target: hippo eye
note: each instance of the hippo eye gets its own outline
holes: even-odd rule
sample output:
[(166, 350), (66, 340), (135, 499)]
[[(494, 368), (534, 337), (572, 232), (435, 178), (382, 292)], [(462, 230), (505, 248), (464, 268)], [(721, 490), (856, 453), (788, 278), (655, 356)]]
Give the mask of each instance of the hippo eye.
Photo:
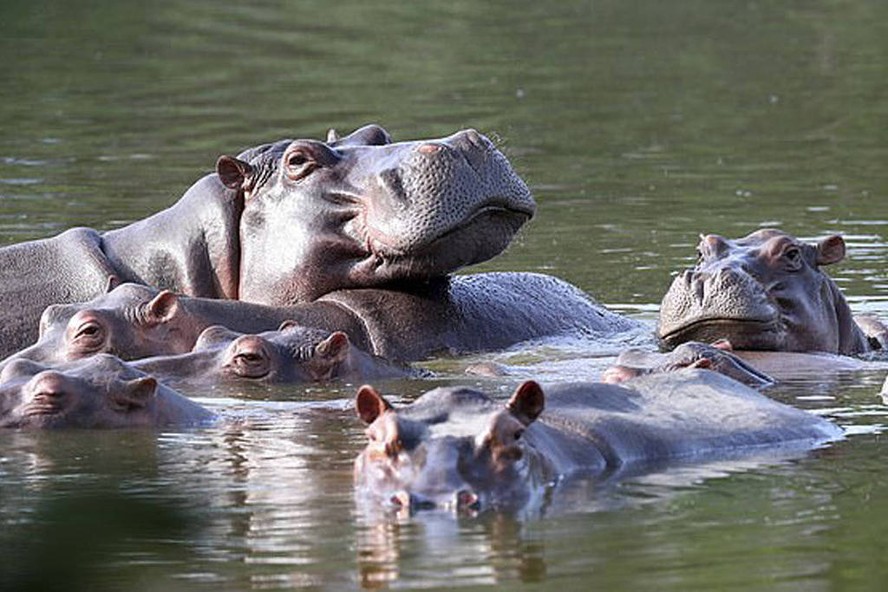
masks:
[(98, 346), (103, 339), (104, 335), (103, 327), (98, 323), (94, 321), (89, 321), (80, 325), (75, 332), (72, 340), (82, 346)]
[(301, 148), (297, 148), (290, 152), (285, 159), (287, 176), (294, 181), (299, 180), (307, 176), (320, 165), (313, 156), (307, 151)]
[(517, 429), (514, 434), (514, 438), (516, 441), (520, 439), (523, 435), (524, 433), (524, 429)]

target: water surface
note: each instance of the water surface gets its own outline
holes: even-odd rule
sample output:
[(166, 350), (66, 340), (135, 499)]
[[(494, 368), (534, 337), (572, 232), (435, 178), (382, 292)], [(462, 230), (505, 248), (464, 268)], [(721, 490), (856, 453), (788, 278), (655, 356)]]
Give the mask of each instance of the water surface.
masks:
[[(858, 312), (888, 313), (885, 204), (888, 187), (886, 120), (888, 5), (873, 0), (764, 2), (672, 1), (373, 3), (196, 1), (8, 0), (0, 11), (0, 245), (47, 236), (73, 226), (116, 228), (171, 204), (223, 154), (283, 137), (322, 137), (331, 126), (345, 132), (371, 121), (384, 125), (398, 139), (438, 136), (471, 126), (494, 137), (535, 192), (540, 212), (507, 253), (478, 269), (542, 271), (570, 280), (616, 309), (651, 323), (672, 274), (692, 261), (699, 232), (739, 236), (763, 226), (778, 226), (810, 240), (841, 232), (849, 245), (849, 259), (831, 270)], [(520, 514), (381, 516), (359, 511), (352, 494), (351, 463), (364, 437), (349, 408), (353, 387), (193, 393), (229, 420), (211, 429), (174, 433), (0, 433), (0, 589), (185, 590), (509, 587), (687, 590), (740, 589), (811, 590), (880, 589), (888, 580), (881, 550), (888, 498), (882, 431), (887, 411), (878, 393), (885, 371), (877, 366), (864, 371), (791, 382), (770, 395), (829, 416), (850, 429), (846, 440), (807, 455), (682, 467), (617, 483), (574, 482), (563, 488), (540, 513)], [(614, 352), (611, 344), (565, 343), (534, 346), (494, 357), (549, 381), (595, 377)], [(382, 384), (380, 388), (408, 399), (434, 384), (474, 382), (504, 397), (521, 376), (500, 380), (468, 379), (458, 373), (470, 360), (436, 359), (427, 364), (443, 374), (439, 381)]]

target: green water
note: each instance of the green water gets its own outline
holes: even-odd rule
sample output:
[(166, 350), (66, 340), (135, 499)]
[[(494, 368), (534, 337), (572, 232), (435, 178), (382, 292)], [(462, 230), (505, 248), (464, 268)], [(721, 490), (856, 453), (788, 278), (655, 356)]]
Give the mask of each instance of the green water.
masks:
[[(849, 259), (831, 270), (858, 312), (888, 313), (886, 258), (888, 159), (888, 4), (872, 0), (761, 1), (425, 2), (35, 1), (5, 0), (0, 12), (0, 244), (51, 235), (71, 226), (117, 227), (169, 205), (222, 154), (282, 137), (322, 137), (331, 126), (344, 132), (369, 122), (381, 123), (399, 140), (438, 136), (471, 126), (494, 137), (535, 192), (539, 214), (508, 251), (482, 269), (544, 271), (569, 280), (621, 311), (651, 322), (672, 274), (692, 261), (699, 232), (740, 236), (760, 226), (775, 225), (809, 239), (842, 232), (849, 245)], [(849, 439), (805, 456), (680, 468), (615, 484), (575, 483), (558, 492), (542, 515), (380, 517), (359, 512), (352, 494), (351, 462), (364, 439), (347, 406), (354, 388), (256, 390), (226, 398), (194, 393), (230, 420), (217, 428), (186, 433), (0, 433), (0, 590), (205, 590), (483, 588), (675, 590), (877, 590), (888, 585), (882, 550), (888, 511), (888, 475), (882, 431), (888, 412), (878, 395), (884, 369), (795, 381), (771, 393), (782, 400), (829, 415), (852, 431)], [(565, 344), (496, 357), (509, 362), (537, 363), (546, 381), (595, 375), (607, 361), (606, 352)], [(432, 360), (429, 365), (451, 372), (438, 382), (467, 382), (456, 374), (464, 361)], [(385, 384), (388, 391), (414, 395), (430, 384)], [(485, 381), (484, 389), (506, 395), (512, 381)]]

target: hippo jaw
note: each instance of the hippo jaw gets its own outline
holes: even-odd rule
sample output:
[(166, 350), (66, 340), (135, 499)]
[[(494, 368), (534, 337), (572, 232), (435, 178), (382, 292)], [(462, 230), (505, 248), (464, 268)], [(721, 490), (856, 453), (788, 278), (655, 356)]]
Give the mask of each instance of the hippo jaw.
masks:
[[(452, 402), (469, 401), (469, 409), (454, 409), (452, 415), (444, 411), (423, 419), (399, 416), (389, 403), (367, 385), (358, 390), (357, 412), (368, 425), (367, 433), (371, 442), (355, 461), (355, 480), (361, 491), (382, 502), (385, 507), (408, 512), (433, 509), (474, 513), (490, 508), (516, 508), (525, 505), (534, 494), (547, 467), (532, 448), (525, 445), (521, 436), (528, 425), (533, 422), (542, 410), (542, 391), (531, 381), (518, 388), (506, 408), (487, 413), (479, 412), (475, 391), (456, 391)], [(443, 391), (431, 391), (433, 397)]]
[(359, 130), (350, 136), (330, 143), (308, 140), (284, 141), (242, 154), (238, 159), (222, 157), (216, 170), (225, 185), (244, 190), (246, 198), (240, 225), (241, 255), (239, 299), (277, 305), (311, 300), (338, 289), (381, 286), (394, 283), (421, 282), (494, 257), (505, 249), (522, 225), (534, 215), (535, 204), (526, 185), (488, 139), (470, 129), (442, 139), (389, 143), (387, 133), (366, 134)]

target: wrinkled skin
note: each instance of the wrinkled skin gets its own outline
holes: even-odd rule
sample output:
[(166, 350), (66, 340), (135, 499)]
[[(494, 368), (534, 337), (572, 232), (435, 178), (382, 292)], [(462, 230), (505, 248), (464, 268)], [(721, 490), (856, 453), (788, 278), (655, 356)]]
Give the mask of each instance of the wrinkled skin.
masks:
[(626, 331), (641, 330), (641, 325), (607, 310), (575, 287), (551, 276), (526, 273), (490, 273), (444, 278), (411, 291), (374, 289), (344, 290), (331, 293), (316, 301), (285, 307), (272, 307), (239, 301), (191, 298), (132, 284), (123, 284), (87, 303), (49, 306), (41, 318), (38, 342), (9, 358), (58, 363), (106, 351), (128, 360), (151, 356), (190, 353), (202, 331), (213, 325), (223, 325), (237, 332), (252, 333), (273, 330), (286, 320), (331, 332), (344, 331), (357, 349), (392, 360), (406, 362), (424, 359), (438, 352), (457, 354), (502, 349), (523, 341), (563, 335), (596, 334), (607, 336)]
[(347, 335), (340, 331), (332, 332), (300, 326), (292, 321), (286, 321), (277, 331), (249, 334), (239, 333), (218, 325), (204, 329), (190, 353), (149, 358), (133, 362), (133, 366), (168, 384), (174, 385), (183, 382), (205, 384), (246, 382), (285, 383), (327, 382), (332, 380), (353, 381), (411, 376), (415, 374), (407, 368), (394, 365), (360, 350), (352, 345)]
[(683, 272), (675, 279), (661, 304), (658, 334), (665, 346), (670, 348), (686, 341), (711, 342), (726, 338), (737, 350), (766, 350), (800, 352), (814, 351), (849, 355), (862, 353), (878, 346), (881, 336), (874, 334), (871, 341), (855, 321), (846, 300), (836, 285), (820, 268), (841, 261), (845, 255), (845, 243), (839, 235), (833, 235), (813, 244), (807, 244), (779, 230), (763, 229), (737, 240), (729, 240), (717, 235), (704, 235), (698, 247), (699, 261), (694, 268)]
[(278, 306), (314, 299), (336, 289), (377, 286), (438, 277), (464, 266), (482, 262), (500, 253), (536, 209), (525, 183), (513, 171), (505, 158), (486, 137), (470, 129), (440, 139), (393, 143), (384, 129), (369, 125), (344, 138), (323, 142), (312, 140), (283, 141), (247, 151), (237, 158), (223, 157), (216, 168), (225, 185), (245, 192), (245, 204), (240, 227), (242, 262), (239, 286), (239, 299)]
[(603, 382), (616, 383), (623, 382), (645, 374), (671, 372), (684, 368), (696, 368), (707, 369), (724, 375), (753, 388), (761, 388), (773, 384), (774, 380), (733, 353), (731, 344), (725, 341), (712, 344), (705, 344), (698, 342), (685, 342), (669, 352), (661, 353), (635, 349), (631, 349), (621, 352), (614, 365), (606, 370), (602, 377)]
[(100, 355), (52, 368), (27, 360), (19, 360), (6, 366), (0, 374), (0, 427), (28, 429), (158, 427), (199, 425), (210, 422), (215, 418), (212, 413), (160, 383), (156, 379), (136, 370), (122, 361), (110, 355)]
[(194, 297), (237, 299), (279, 305), (307, 301), (337, 289), (395, 284), (410, 286), (498, 255), (536, 208), (526, 186), (487, 139), (470, 129), (446, 138), (392, 144), (387, 133), (377, 126), (367, 126), (341, 139), (283, 141), (247, 150), (238, 157), (220, 157), (216, 172), (199, 179), (175, 204), (151, 217), (103, 234), (87, 228), (74, 228), (54, 237), (0, 248), (0, 356), (6, 357), (37, 339), (37, 318), (50, 305), (87, 301), (103, 294), (111, 283), (132, 282)]
[(841, 429), (822, 418), (771, 400), (734, 380), (707, 370), (689, 369), (671, 373), (643, 375), (623, 385), (596, 383), (559, 384), (543, 389), (531, 380), (518, 387), (505, 406), (470, 388), (438, 388), (423, 395), (412, 404), (397, 410), (370, 385), (359, 388), (355, 409), (367, 426), (368, 444), (355, 461), (355, 478), (360, 497), (400, 509), (443, 508), (474, 511), (489, 508), (519, 508), (533, 502), (562, 477), (578, 474), (604, 477), (645, 465), (692, 458), (701, 461), (748, 452), (760, 453), (767, 448), (801, 450), (841, 436)]

